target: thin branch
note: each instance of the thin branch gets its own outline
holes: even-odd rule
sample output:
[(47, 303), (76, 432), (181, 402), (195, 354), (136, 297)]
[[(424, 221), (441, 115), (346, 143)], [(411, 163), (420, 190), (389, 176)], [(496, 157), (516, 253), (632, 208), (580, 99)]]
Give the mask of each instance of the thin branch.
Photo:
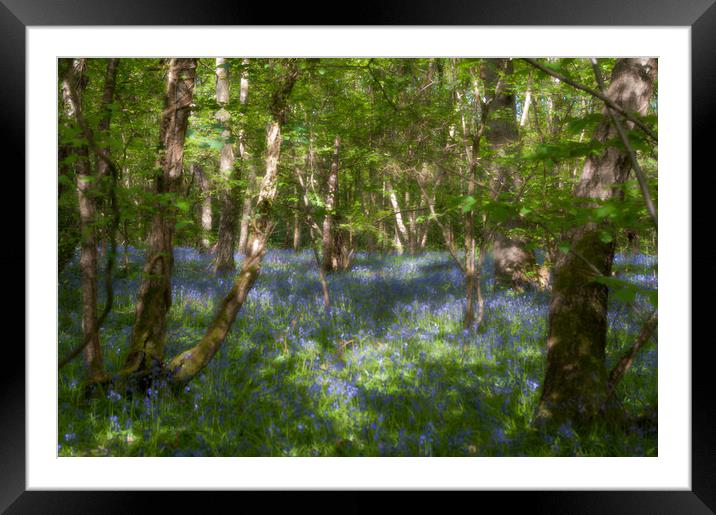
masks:
[(626, 351), (612, 370), (609, 375), (607, 390), (607, 397), (604, 404), (606, 404), (614, 394), (619, 383), (629, 370), (635, 358), (639, 351), (649, 340), (657, 326), (658, 322), (658, 313), (656, 309), (650, 316), (644, 324), (634, 344)]

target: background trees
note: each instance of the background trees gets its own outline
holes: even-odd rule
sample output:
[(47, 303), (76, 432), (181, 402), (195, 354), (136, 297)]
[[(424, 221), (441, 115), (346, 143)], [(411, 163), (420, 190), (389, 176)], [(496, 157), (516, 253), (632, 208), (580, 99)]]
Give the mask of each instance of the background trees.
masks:
[[(137, 280), (136, 307), (123, 376), (163, 374), (182, 385), (203, 370), (221, 346), (259, 274), (266, 248), (312, 248), (326, 308), (331, 306), (331, 282), (350, 269), (357, 251), (418, 255), (429, 250), (448, 250), (464, 279), (464, 329), (483, 331), (491, 324), (485, 305), (496, 291), (546, 290), (551, 296), (546, 374), (537, 419), (548, 424), (589, 419), (601, 409), (608, 395), (605, 350), (608, 294), (628, 299), (644, 291), (611, 276), (611, 258), (618, 248), (656, 253), (656, 227), (646, 197), (656, 200), (656, 60), (639, 60), (426, 58), (422, 59), (250, 59), (237, 57), (212, 59), (76, 59), (61, 62), (59, 168), (60, 271), (78, 247), (82, 274), (84, 340), (76, 348), (84, 352), (90, 383), (105, 380), (97, 305), (100, 263), (106, 263), (106, 306), (111, 307), (113, 274)], [(169, 360), (164, 355), (175, 246), (194, 247), (212, 255), (217, 284), (231, 278), (204, 336)], [(141, 249), (146, 257), (142, 272), (129, 269), (129, 250)], [(496, 284), (485, 282), (486, 256), (494, 256)], [(124, 268), (113, 270), (116, 242), (124, 244)], [(601, 74), (612, 77), (602, 93)], [(243, 255), (237, 269), (234, 254)], [(643, 316), (652, 327), (656, 318)]]

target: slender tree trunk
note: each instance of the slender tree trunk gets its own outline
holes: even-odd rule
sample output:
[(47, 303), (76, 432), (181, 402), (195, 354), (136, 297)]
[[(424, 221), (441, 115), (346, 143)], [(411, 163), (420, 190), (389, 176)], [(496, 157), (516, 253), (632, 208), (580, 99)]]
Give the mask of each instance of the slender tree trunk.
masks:
[(337, 265), (335, 258), (336, 251), (335, 247), (333, 223), (334, 222), (338, 183), (338, 162), (340, 146), (340, 139), (337, 135), (334, 140), (334, 149), (327, 181), (326, 206), (326, 214), (324, 218), (322, 232), (322, 263), (321, 267), (325, 273), (336, 271)]
[[(92, 383), (101, 380), (104, 375), (104, 368), (97, 325), (97, 280), (98, 274), (97, 235), (96, 176), (93, 176), (89, 157), (89, 152), (86, 144), (82, 144), (72, 149), (76, 159), (77, 190), (80, 219), (80, 259), (82, 302), (82, 326), (84, 347), (83, 351), (87, 370), (88, 382)], [(82, 109), (82, 97), (87, 81), (85, 74), (86, 66), (86, 59), (73, 59), (63, 83), (64, 94), (68, 101), (68, 116), (75, 118)]]
[[(556, 263), (549, 311), (547, 364), (542, 393), (535, 420), (537, 426), (549, 426), (571, 421), (579, 424), (588, 423), (599, 411), (607, 394), (607, 374), (605, 360), (608, 291), (605, 285), (595, 282), (595, 272), (585, 263), (585, 259), (604, 276), (610, 276), (613, 259), (615, 234), (607, 244), (600, 235), (601, 231), (614, 232), (608, 221), (600, 224), (590, 223), (572, 230), (570, 236), (572, 251), (561, 256)], [(652, 93), (657, 66), (656, 59), (618, 59), (613, 70), (607, 96), (625, 110), (642, 116), (646, 114)], [(600, 154), (586, 159), (580, 180), (573, 193), (587, 205), (592, 205), (591, 199), (607, 200), (619, 194), (616, 186), (625, 182), (631, 167), (629, 154), (612, 145)], [(617, 132), (611, 124), (605, 109), (602, 122), (595, 131), (595, 140), (605, 142), (617, 137)], [(626, 122), (627, 128), (633, 128), (633, 122)]]
[[(477, 275), (475, 255), (476, 248), (475, 241), (475, 231), (474, 212), (471, 210), (465, 213), (465, 270), (466, 293), (466, 309), (463, 322), (465, 328), (471, 328), (476, 321), (475, 316), (475, 305), (476, 284), (479, 283), (479, 276)], [(476, 153), (477, 149), (473, 146), (473, 151), (470, 156), (470, 162), (469, 166), (470, 170), (468, 181), (467, 196), (474, 196), (476, 191)]]
[(212, 208), (211, 189), (209, 179), (201, 165), (193, 162), (191, 166), (193, 174), (197, 177), (198, 186), (199, 186), (201, 202), (200, 207), (200, 220), (201, 234), (200, 247), (203, 252), (209, 252), (211, 248), (212, 212)]
[(266, 140), (267, 145), (266, 171), (261, 183), (251, 235), (248, 245), (248, 251), (231, 291), (222, 301), (215, 316), (206, 333), (197, 345), (173, 358), (168, 366), (172, 381), (176, 384), (181, 384), (191, 380), (206, 366), (219, 349), (259, 274), (263, 256), (266, 250), (266, 244), (273, 228), (274, 224), (270, 217), (271, 207), (277, 194), (278, 178), (278, 168), (281, 144), (281, 126), (285, 124), (288, 110), (287, 101), (298, 74), (298, 70), (294, 60), (289, 60), (285, 70), (272, 97), (270, 108), (273, 119), (268, 126)]
[[(71, 187), (72, 183), (76, 183), (75, 172), (69, 160), (74, 159), (74, 150), (71, 145), (60, 141), (58, 145), (58, 274), (62, 272), (65, 267), (73, 258), (81, 237), (79, 225), (78, 209), (74, 202), (74, 188)], [(64, 86), (62, 96), (64, 114), (68, 117), (64, 124), (67, 130), (73, 122), (73, 114), (69, 92)], [(60, 77), (64, 79), (73, 63), (71, 59), (60, 59)]]
[(532, 94), (531, 88), (532, 84), (532, 76), (530, 75), (527, 88), (525, 95), (525, 99), (523, 104), (521, 117), (520, 120), (520, 127), (524, 127), (528, 119), (528, 115), (531, 104)]
[(293, 219), (293, 249), (296, 253), (300, 250), (301, 242), (301, 230), (300, 217), (299, 215), (301, 207), (301, 201), (299, 195), (298, 186), (295, 186), (294, 193), (296, 197), (296, 204)]
[[(242, 204), (238, 244), (238, 252), (244, 255), (246, 254), (249, 229), (249, 224), (252, 206), (252, 196), (254, 193), (256, 179), (253, 164), (249, 162), (249, 158), (246, 147), (246, 130), (242, 127), (239, 131), (239, 153), (242, 163), (242, 167), (246, 172), (246, 186), (244, 190), (244, 198)], [(245, 57), (242, 61), (242, 68), (240, 86), (240, 102), (243, 111), (247, 103), (249, 88), (248, 68), (249, 60)]]
[(224, 141), (221, 151), (219, 168), (221, 180), (220, 197), (221, 207), (216, 252), (214, 258), (214, 273), (225, 273), (235, 269), (234, 254), (236, 231), (236, 212), (235, 199), (237, 192), (234, 184), (235, 178), (234, 164), (235, 160), (233, 145), (231, 141), (230, 114), (226, 107), (230, 99), (228, 64), (225, 58), (216, 58), (216, 100), (220, 107), (215, 117), (223, 127), (221, 136)]
[(479, 256), (477, 262), (475, 277), (475, 284), (477, 309), (477, 313), (475, 319), (475, 323), (478, 327), (482, 327), (482, 323), (484, 319), (485, 307), (485, 302), (481, 284), (481, 280), (485, 257), (487, 252), (487, 243), (484, 239), (479, 249)]
[(409, 191), (406, 189), (404, 196), (405, 207), (407, 211), (408, 224), (407, 228), (408, 232), (408, 241), (409, 253), (413, 255), (417, 254), (418, 239), (417, 232), (416, 211), (412, 205)]
[[(135, 321), (133, 327), (129, 352), (125, 364), (125, 375), (137, 371), (150, 372), (162, 365), (167, 313), (171, 305), (171, 279), (173, 268), (173, 242), (176, 214), (172, 206), (156, 203), (149, 230), (144, 270), (144, 277), (137, 296)], [(170, 60), (160, 136), (160, 146), (155, 187), (157, 195), (177, 194), (180, 186), (183, 163), (184, 143), (193, 95), (196, 66), (196, 59), (174, 58)]]
[(319, 279), (322, 289), (324, 306), (327, 310), (330, 306), (330, 298), (327, 278), (323, 268), (319, 252), (319, 241), (322, 242), (322, 228), (319, 227), (310, 212), (311, 207), (308, 193), (309, 191), (309, 185), (313, 185), (312, 154), (310, 143), (306, 158), (306, 166), (310, 171), (310, 176), (308, 180), (304, 180), (303, 176), (299, 167), (295, 167), (295, 174), (298, 181), (302, 188), (302, 192), (299, 198), (299, 207), (302, 211), (304, 219), (309, 228), (309, 234), (311, 242), (311, 248), (318, 271)]
[(246, 179), (246, 187), (244, 193), (244, 198), (242, 208), (238, 249), (241, 254), (246, 255), (250, 226), (252, 206), (252, 199), (255, 189), (256, 177), (253, 165), (249, 164), (248, 167), (248, 175)]
[(409, 238), (406, 228), (403, 221), (401, 209), (398, 203), (396, 194), (389, 180), (386, 185), (391, 206), (394, 212), (395, 220), (395, 243), (398, 254), (403, 254), (404, 245), (408, 244)]

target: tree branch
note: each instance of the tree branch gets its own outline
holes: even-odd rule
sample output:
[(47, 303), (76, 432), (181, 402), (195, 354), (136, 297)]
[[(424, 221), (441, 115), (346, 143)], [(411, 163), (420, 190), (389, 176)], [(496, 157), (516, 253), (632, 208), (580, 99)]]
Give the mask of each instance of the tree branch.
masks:
[(645, 133), (654, 143), (658, 143), (658, 137), (652, 130), (636, 117), (622, 108), (604, 94), (582, 85), (569, 78), (554, 71), (537, 62), (536, 60), (528, 58), (522, 58), (522, 60), (548, 74), (568, 84), (577, 89), (585, 92), (601, 100), (614, 110), (618, 112), (628, 120), (631, 121)]

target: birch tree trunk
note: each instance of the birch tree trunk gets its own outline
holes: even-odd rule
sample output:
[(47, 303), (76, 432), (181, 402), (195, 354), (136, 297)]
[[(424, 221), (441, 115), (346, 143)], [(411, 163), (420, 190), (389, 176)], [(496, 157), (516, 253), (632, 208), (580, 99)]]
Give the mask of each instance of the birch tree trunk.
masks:
[[(595, 272), (585, 263), (585, 259), (603, 275), (609, 276), (611, 272), (616, 234), (607, 221), (599, 224), (590, 223), (572, 230), (569, 235), (572, 251), (559, 257), (555, 267), (551, 301), (549, 311), (546, 371), (540, 400), (535, 419), (536, 426), (551, 426), (570, 421), (581, 424), (590, 422), (600, 409), (607, 395), (607, 374), (605, 361), (608, 289), (605, 285), (595, 282)], [(618, 59), (613, 70), (607, 96), (627, 112), (643, 116), (647, 113), (657, 71), (657, 60), (652, 58)], [(592, 199), (606, 200), (618, 195), (616, 186), (626, 181), (631, 165), (630, 156), (620, 148), (611, 146), (600, 154), (587, 157), (580, 177), (573, 194), (587, 206), (593, 205)], [(595, 131), (594, 140), (605, 142), (618, 137), (605, 109), (602, 121)], [(600, 236), (601, 231), (612, 232), (612, 240), (606, 244)], [(633, 122), (624, 121), (628, 129), (633, 128)]]
[[(135, 321), (133, 326), (129, 352), (125, 362), (124, 374), (140, 371), (148, 372), (161, 367), (166, 327), (166, 316), (171, 304), (171, 279), (173, 267), (173, 240), (176, 218), (175, 207), (156, 201), (149, 231), (143, 278), (137, 298)], [(165, 100), (160, 133), (160, 141), (155, 188), (155, 194), (165, 196), (178, 193), (181, 183), (184, 143), (193, 94), (196, 65), (196, 59), (172, 58), (169, 63)]]

